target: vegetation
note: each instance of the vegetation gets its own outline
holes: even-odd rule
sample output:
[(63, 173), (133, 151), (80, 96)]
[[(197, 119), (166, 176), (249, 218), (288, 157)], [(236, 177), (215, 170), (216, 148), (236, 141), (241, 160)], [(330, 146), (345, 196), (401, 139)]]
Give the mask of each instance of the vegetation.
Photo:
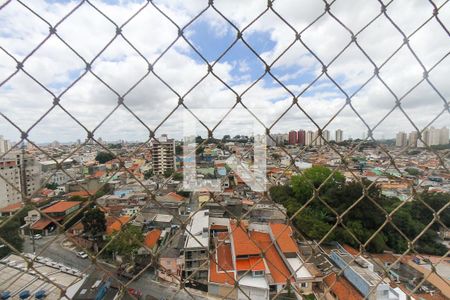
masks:
[(148, 170), (144, 172), (144, 179), (146, 179), (146, 180), (151, 178), (154, 175), (153, 170)]
[(174, 172), (174, 170), (172, 169), (168, 169), (164, 171), (163, 175), (165, 178), (169, 178)]
[(182, 145), (176, 145), (175, 148), (175, 154), (178, 155), (182, 155), (183, 153), (183, 149)]
[(122, 227), (121, 231), (117, 232), (111, 236), (107, 238), (107, 243), (112, 239), (114, 240), (106, 247), (105, 251), (113, 257), (116, 255), (122, 256), (124, 260), (132, 261), (133, 256), (136, 254), (138, 249), (142, 246), (144, 238), (140, 227), (135, 226), (127, 224)]
[(58, 186), (57, 184), (53, 182), (54, 183), (47, 183), (45, 187), (48, 189), (55, 190), (56, 190)]
[[(26, 206), (15, 215), (11, 217), (5, 218), (0, 222), (0, 224), (9, 220), (8, 222), (4, 224), (0, 231), (0, 237), (4, 240), (10, 245), (20, 252), (23, 250), (23, 245), (24, 239), (20, 236), (19, 231), (21, 226), (24, 222), (24, 218), (32, 208), (31, 206)], [(1, 258), (11, 253), (13, 251), (7, 246), (9, 245), (4, 245), (2, 241), (0, 241), (0, 258)]]
[[(277, 186), (270, 189), (272, 200), (283, 204), (287, 209), (289, 215), (293, 215), (309, 200), (313, 198), (306, 208), (295, 217), (294, 223), (298, 230), (311, 239), (330, 241), (336, 240), (341, 243), (345, 243), (358, 248), (360, 243), (364, 244), (383, 224), (386, 219), (385, 213), (378, 207), (383, 208), (389, 213), (401, 204), (400, 200), (383, 196), (379, 188), (375, 186), (369, 186), (371, 182), (365, 180), (364, 184), (368, 190), (368, 197), (364, 195), (363, 188), (359, 182), (352, 182), (346, 183), (342, 174), (338, 173), (333, 174), (328, 168), (319, 166), (308, 169), (300, 176), (293, 176), (290, 186)], [(433, 214), (423, 202), (437, 211), (450, 201), (450, 195), (444, 194), (422, 193), (417, 197), (424, 201), (417, 200), (406, 203), (395, 213), (392, 219), (392, 224), (387, 224), (368, 244), (367, 250), (371, 252), (379, 252), (390, 249), (398, 253), (404, 252), (408, 248), (407, 241), (395, 227), (405, 234), (408, 239), (413, 240), (433, 219)], [(437, 233), (439, 225), (434, 223), (414, 245), (415, 249), (419, 252), (428, 254), (443, 255), (447, 250), (445, 246), (439, 243)], [(450, 210), (448, 209), (440, 213), (440, 219), (446, 226), (450, 226)], [(351, 205), (354, 205), (342, 219), (341, 223), (327, 235), (337, 222), (337, 215), (342, 215)], [(318, 197), (312, 197), (314, 193), (312, 186), (316, 188), (321, 187)], [(325, 183), (327, 177), (331, 178)], [(362, 197), (361, 201), (357, 201)]]
[(84, 215), (82, 219), (82, 223), (84, 227), (84, 233), (91, 237), (92, 239), (96, 240), (100, 240), (106, 230), (106, 220), (104, 212), (98, 208), (94, 207), (87, 210)]
[(409, 175), (416, 176), (421, 174), (420, 170), (419, 170), (415, 168), (405, 168), (405, 170)]
[(115, 157), (112, 153), (108, 152), (98, 152), (95, 158), (95, 160), (101, 164), (103, 164), (115, 158)]

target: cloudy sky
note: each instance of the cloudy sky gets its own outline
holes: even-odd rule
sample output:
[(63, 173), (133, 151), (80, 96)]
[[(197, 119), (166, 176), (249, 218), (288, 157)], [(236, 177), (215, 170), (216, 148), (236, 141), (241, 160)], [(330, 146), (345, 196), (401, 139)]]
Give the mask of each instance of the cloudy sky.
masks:
[[(211, 129), (236, 102), (236, 94), (240, 95), (245, 106), (275, 133), (301, 129), (315, 129), (316, 125), (332, 130), (343, 128), (345, 137), (359, 138), (368, 130), (346, 102), (346, 94), (350, 96), (353, 107), (371, 128), (385, 118), (373, 133), (376, 138), (391, 138), (399, 131), (413, 131), (413, 126), (398, 108), (389, 114), (395, 103), (395, 97), (402, 98), (401, 107), (421, 130), (440, 115), (432, 125), (436, 127), (450, 126), (450, 113), (442, 110), (450, 98), (450, 59), (449, 55), (450, 3), (440, 0), (435, 0), (443, 26), (432, 15), (434, 7), (426, 0), (395, 0), (388, 4), (386, 11), (394, 26), (384, 14), (377, 18), (381, 7), (379, 1), (355, 1), (337, 0), (330, 7), (330, 14), (324, 12), (324, 2), (315, 0), (305, 1), (275, 0), (272, 10), (267, 10), (267, 0), (216, 0), (211, 8), (206, 0), (186, 1), (178, 0), (154, 1), (154, 6), (146, 1), (106, 0), (80, 4), (80, 1), (32, 0), (23, 1), (34, 13), (16, 1), (0, 0), (0, 112), (25, 131), (52, 108), (54, 95), (60, 98), (60, 104), (90, 131), (112, 112), (121, 96), (127, 106), (142, 122), (121, 105), (95, 132), (95, 136), (108, 140), (144, 140), (148, 135), (148, 128), (177, 137), (182, 136), (184, 107), (177, 107), (181, 95), (185, 103)], [(32, 140), (39, 142), (58, 140), (63, 142), (86, 138), (86, 131), (59, 107), (54, 107), (29, 133)], [(239, 104), (238, 108), (217, 127), (215, 135), (250, 133), (254, 117)], [(19, 140), (21, 133), (5, 119), (0, 117), (0, 134), (13, 141)], [(359, 89), (374, 73), (374, 64), (379, 67), (381, 80), (375, 78)], [(352, 38), (349, 30), (354, 33), (362, 51), (353, 43), (342, 52)], [(429, 79), (439, 94), (423, 78), (424, 68), (429, 71)], [(399, 29), (408, 37), (412, 53), (405, 44)], [(265, 72), (265, 63), (269, 65), (273, 77), (267, 74), (255, 83)], [(16, 60), (23, 62), (23, 71), (16, 72)], [(322, 63), (326, 65), (331, 80), (322, 73)], [(243, 40), (236, 41), (237, 28), (242, 31)], [(291, 107), (293, 95), (298, 96), (298, 106)], [(57, 35), (49, 35), (49, 24), (56, 29)], [(296, 39), (295, 31), (301, 32), (301, 40), (307, 47)], [(178, 38), (178, 27), (183, 28), (184, 38)], [(116, 24), (122, 28), (121, 35), (116, 35)], [(208, 72), (207, 62), (212, 65), (214, 75)], [(90, 72), (86, 72), (86, 62), (92, 63)], [(148, 73), (148, 63), (152, 64), (154, 73)], [(235, 42), (226, 54), (221, 54)]]

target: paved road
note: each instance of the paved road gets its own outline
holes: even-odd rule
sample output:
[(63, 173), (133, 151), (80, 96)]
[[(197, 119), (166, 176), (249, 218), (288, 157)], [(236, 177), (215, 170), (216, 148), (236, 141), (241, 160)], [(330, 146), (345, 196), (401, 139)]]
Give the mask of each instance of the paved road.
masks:
[[(62, 243), (65, 238), (63, 234), (58, 236), (47, 236), (34, 241), (35, 251), (36, 255), (47, 257), (57, 262), (65, 264), (67, 266), (83, 271), (88, 269), (92, 265), (90, 260), (77, 257), (74, 251), (62, 246)], [(154, 282), (155, 276), (152, 272), (145, 272), (139, 279), (131, 283), (129, 287), (141, 290), (145, 300), (148, 295), (148, 299), (175, 299), (177, 300), (192, 299), (185, 290), (176, 294), (177, 288), (166, 283), (165, 284)], [(33, 253), (33, 242), (27, 235), (25, 238), (23, 252), (29, 253)], [(102, 264), (102, 267), (112, 272), (115, 270), (109, 265)], [(205, 297), (196, 296), (195, 299), (209, 299)], [(87, 273), (92, 272), (93, 268), (87, 271)], [(127, 279), (120, 279), (125, 283)]]
[(40, 256), (47, 257), (57, 262), (62, 263), (72, 268), (82, 271), (88, 268), (91, 264), (90, 259), (83, 259), (76, 256), (75, 252), (61, 246), (61, 244), (64, 239), (63, 234), (58, 236), (46, 236), (41, 239), (34, 241), (35, 247), (35, 251), (33, 251), (33, 242), (27, 235), (24, 239), (24, 248), (23, 252), (30, 253), (36, 252), (35, 253)]

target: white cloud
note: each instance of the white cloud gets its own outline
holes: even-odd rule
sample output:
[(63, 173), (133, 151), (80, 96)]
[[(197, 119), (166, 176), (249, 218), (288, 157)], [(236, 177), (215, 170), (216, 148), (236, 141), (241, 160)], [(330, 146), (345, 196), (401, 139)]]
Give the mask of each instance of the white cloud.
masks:
[[(85, 67), (84, 62), (53, 36), (25, 62), (25, 69), (57, 95), (65, 89)], [(115, 26), (85, 2), (57, 28), (58, 34), (86, 60), (91, 61), (115, 35)], [(28, 129), (52, 104), (54, 98), (21, 72), (0, 88), (0, 111), (9, 117), (23, 129)], [(48, 35), (48, 25), (14, 0), (0, 11), (0, 44), (18, 59), (22, 59)], [(61, 98), (61, 104), (91, 131), (117, 104), (118, 97), (89, 72)], [(120, 37), (93, 62), (92, 70), (121, 95), (126, 92), (147, 72), (147, 62)], [(125, 36), (151, 64), (177, 37), (177, 28), (151, 5), (147, 5), (141, 12), (122, 28)], [(151, 73), (125, 97), (125, 103), (152, 131), (178, 104), (178, 96)], [(187, 93), (207, 72), (207, 67), (193, 55), (189, 45), (180, 39), (154, 66), (155, 72), (180, 95)], [(298, 94), (320, 73), (321, 67), (315, 58), (298, 42), (274, 64), (275, 72), (294, 94)], [(261, 50), (260, 55), (270, 64), (295, 40), (294, 32), (274, 12), (269, 11), (246, 30), (243, 37), (249, 40), (256, 35), (268, 38), (255, 47)], [(325, 15), (301, 35), (302, 39), (324, 63), (328, 63), (350, 42), (350, 34), (329, 15)], [(358, 35), (358, 43), (378, 67), (402, 44), (403, 37), (385, 17), (381, 16)], [(268, 127), (291, 106), (292, 96), (268, 77), (258, 83), (243, 95), (242, 102), (250, 109), (262, 109)], [(299, 104), (320, 126), (324, 126), (345, 103), (345, 96), (323, 76), (299, 100)], [(370, 62), (355, 45), (351, 45), (329, 68), (328, 73), (350, 94), (372, 76), (374, 69)], [(423, 70), (409, 50), (404, 47), (380, 69), (380, 76), (399, 98), (422, 79)], [(378, 79), (374, 79), (355, 96), (352, 102), (355, 108), (371, 127), (377, 124), (395, 104), (395, 99)], [(437, 20), (432, 20), (409, 39), (411, 46), (428, 69), (449, 52), (448, 37)], [(425, 126), (444, 108), (444, 103), (425, 81), (401, 101), (406, 113), (421, 127)], [(194, 108), (229, 108), (236, 102), (236, 96), (211, 74), (187, 95), (184, 105)], [(86, 137), (83, 130), (57, 107), (31, 133), (32, 138), (40, 142), (58, 139), (68, 141)], [(378, 1), (351, 2), (337, 1), (331, 7), (331, 12), (355, 33), (363, 27), (381, 11)], [(387, 14), (409, 35), (432, 14), (433, 7), (426, 1), (396, 1), (388, 7)], [(144, 139), (147, 135), (146, 129), (125, 108), (119, 108), (97, 133), (105, 139)], [(324, 3), (317, 1), (274, 1), (274, 9), (299, 32), (324, 11)], [(246, 58), (234, 58), (230, 61), (222, 60), (215, 65), (214, 72), (240, 94), (255, 80), (254, 67)], [(264, 1), (235, 1), (215, 1), (215, 6), (241, 30), (260, 13), (266, 9)], [(155, 1), (160, 9), (182, 27), (208, 5), (205, 1), (177, 1)], [(121, 1), (117, 5), (95, 0), (95, 5), (119, 26), (145, 5), (145, 1)], [(78, 4), (73, 2), (51, 4), (42, 0), (25, 2), (40, 15), (54, 25)], [(342, 128), (348, 134), (358, 138), (366, 129), (348, 106), (329, 125), (330, 129)], [(315, 126), (295, 105), (273, 128), (274, 133)], [(412, 125), (397, 108), (375, 131), (375, 136), (392, 137), (398, 130), (412, 130)], [(450, 97), (448, 57), (430, 73), (430, 79), (446, 100)], [(223, 38), (232, 30), (217, 13), (211, 11), (202, 18), (201, 26), (209, 26), (217, 39)], [(181, 137), (181, 119), (184, 108), (180, 107), (158, 131)], [(0, 81), (15, 71), (15, 62), (0, 50)], [(14, 140), (19, 140), (19, 132), (2, 120), (0, 124), (0, 134)], [(229, 124), (220, 126), (220, 134), (239, 133), (239, 127)], [(450, 19), (450, 5), (446, 4), (440, 11), (439, 16), (444, 21)], [(450, 126), (449, 112), (436, 121), (436, 126)], [(187, 38), (193, 38), (196, 29), (188, 27)], [(214, 126), (214, 118), (207, 126)]]

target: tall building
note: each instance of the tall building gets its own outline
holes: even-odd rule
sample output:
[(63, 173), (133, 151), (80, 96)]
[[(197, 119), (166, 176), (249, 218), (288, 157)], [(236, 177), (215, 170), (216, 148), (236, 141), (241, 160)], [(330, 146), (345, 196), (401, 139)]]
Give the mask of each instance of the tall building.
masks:
[(413, 147), (417, 147), (418, 137), (418, 135), (416, 131), (412, 131), (414, 132), (410, 132), (408, 138), (408, 144), (409, 146), (415, 148)]
[(9, 153), (0, 159), (0, 173), (5, 180), (0, 179), (0, 207), (4, 207), (10, 204), (17, 203), (22, 201), (22, 193), (28, 197), (32, 196), (40, 187), (41, 183), (40, 174), (40, 168), (33, 157), (26, 153), (18, 151), (14, 151)]
[(341, 129), (337, 129), (335, 132), (335, 141), (338, 143), (343, 141), (343, 131)]
[(293, 145), (297, 144), (297, 132), (295, 131), (291, 131), (290, 130), (289, 135), (288, 141), (289, 145)]
[[(329, 142), (330, 140), (330, 132), (329, 130), (325, 130), (322, 132), (322, 136), (323, 140)], [(323, 142), (322, 140), (323, 144), (326, 144)]]
[(5, 153), (10, 150), (11, 146), (9, 141), (4, 139), (3, 136), (0, 136), (0, 154)]
[(313, 141), (314, 136), (314, 132), (309, 130), (309, 131), (306, 132), (305, 143), (306, 144), (304, 145), (311, 146)]
[(440, 129), (440, 135), (439, 144), (444, 145), (449, 144), (449, 129), (446, 127), (444, 127)]
[(297, 134), (298, 143), (300, 146), (304, 146), (305, 144), (305, 140), (306, 134), (305, 130), (299, 130)]
[(174, 139), (168, 139), (167, 135), (163, 134), (158, 140), (152, 142), (152, 156), (153, 170), (154, 174), (164, 174), (168, 170), (175, 171), (175, 143)]
[(446, 127), (439, 129), (432, 127), (425, 129), (422, 133), (422, 138), (423, 142), (419, 140), (417, 144), (418, 144), (418, 147), (426, 147), (426, 145), (430, 146), (437, 145), (448, 144), (449, 142), (449, 129)]
[(396, 146), (399, 147), (403, 147), (407, 145), (407, 134), (404, 132), (398, 132), (396, 136)]
[(425, 147), (425, 145), (429, 145), (430, 143), (430, 130), (431, 129), (427, 128), (421, 133), (421, 140), (418, 140), (417, 145), (419, 147)]

